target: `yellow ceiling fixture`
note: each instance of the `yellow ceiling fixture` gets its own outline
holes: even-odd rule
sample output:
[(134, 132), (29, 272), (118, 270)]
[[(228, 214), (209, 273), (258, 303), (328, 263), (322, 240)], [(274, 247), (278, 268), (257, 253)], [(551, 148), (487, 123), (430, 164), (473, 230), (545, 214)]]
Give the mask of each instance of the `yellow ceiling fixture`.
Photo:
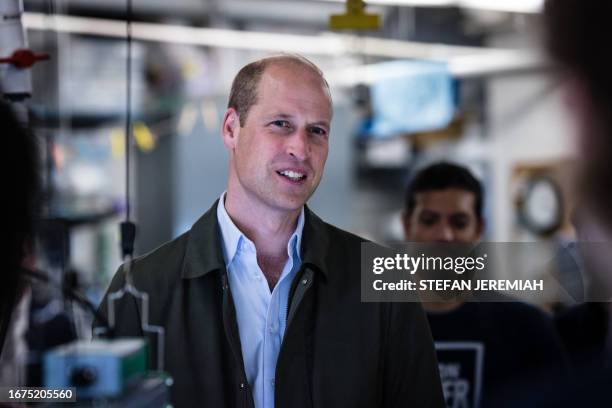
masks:
[(377, 14), (369, 14), (365, 12), (366, 5), (363, 0), (346, 0), (346, 14), (331, 15), (329, 22), (331, 28), (337, 30), (377, 30), (380, 25), (380, 16)]

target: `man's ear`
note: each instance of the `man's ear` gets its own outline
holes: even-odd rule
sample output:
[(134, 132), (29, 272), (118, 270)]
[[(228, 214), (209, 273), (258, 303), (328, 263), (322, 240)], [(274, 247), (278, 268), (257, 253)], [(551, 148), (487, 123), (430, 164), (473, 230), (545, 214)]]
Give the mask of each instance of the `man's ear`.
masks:
[(223, 141), (225, 145), (230, 151), (235, 149), (237, 142), (240, 127), (239, 116), (236, 110), (230, 107), (226, 111), (223, 118), (222, 127), (222, 135)]
[(486, 226), (486, 222), (484, 218), (480, 218), (482, 219), (478, 220), (477, 235), (477, 240), (479, 241), (481, 240), (485, 230)]

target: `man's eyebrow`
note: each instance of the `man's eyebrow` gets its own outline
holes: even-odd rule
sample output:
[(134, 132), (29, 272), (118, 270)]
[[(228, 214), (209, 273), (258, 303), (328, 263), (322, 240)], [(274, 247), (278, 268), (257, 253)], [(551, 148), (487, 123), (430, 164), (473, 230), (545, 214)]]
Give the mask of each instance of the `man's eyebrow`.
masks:
[(294, 117), (292, 115), (279, 112), (275, 112), (268, 115), (271, 118), (276, 118), (289, 119)]
[[(280, 112), (276, 112), (269, 115), (267, 116), (270, 118), (290, 119), (294, 118), (294, 115), (284, 113)], [(310, 123), (308, 123), (308, 126), (320, 126), (328, 128), (330, 128), (330, 122), (326, 120), (319, 120), (321, 121), (317, 121)]]
[(328, 128), (330, 127), (330, 123), (328, 121), (322, 120), (324, 121), (318, 121), (311, 123), (307, 124), (310, 126), (320, 126)]
[(439, 212), (429, 209), (425, 208), (421, 211), (421, 214), (432, 215), (439, 215)]

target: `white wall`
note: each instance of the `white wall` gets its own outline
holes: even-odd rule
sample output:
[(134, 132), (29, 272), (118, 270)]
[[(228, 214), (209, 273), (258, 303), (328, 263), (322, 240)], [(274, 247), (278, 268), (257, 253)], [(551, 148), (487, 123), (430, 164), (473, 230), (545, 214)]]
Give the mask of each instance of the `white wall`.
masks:
[[(511, 239), (511, 228), (514, 221), (514, 213), (510, 185), (513, 167), (518, 163), (547, 161), (571, 157), (573, 152), (572, 129), (566, 113), (559, 81), (548, 72), (492, 77), (487, 82), (487, 104), (486, 108), (488, 121), (485, 131), (492, 159), (492, 186), (493, 190), (491, 208), (495, 224), (492, 229), (492, 241), (507, 241)], [(496, 40), (492, 45), (499, 46), (516, 46), (520, 41), (534, 47), (535, 40), (528, 37), (504, 37)]]

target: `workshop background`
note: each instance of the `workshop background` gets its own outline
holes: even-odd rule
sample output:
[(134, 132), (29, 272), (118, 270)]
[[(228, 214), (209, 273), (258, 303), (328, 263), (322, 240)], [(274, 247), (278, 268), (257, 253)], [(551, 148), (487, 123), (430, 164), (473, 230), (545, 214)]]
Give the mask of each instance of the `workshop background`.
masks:
[[(133, 136), (130, 140), (130, 200), (137, 231), (135, 255), (142, 255), (186, 231), (226, 188), (227, 154), (220, 137), (220, 127), (232, 79), (241, 66), (254, 59), (277, 52), (301, 53), (322, 68), (332, 88), (334, 111), (329, 154), (323, 181), (308, 205), (326, 221), (383, 244), (403, 239), (400, 219), (406, 183), (415, 170), (428, 163), (444, 159), (468, 165), (483, 181), (486, 193), (486, 240), (498, 242), (545, 242), (565, 247), (575, 239), (569, 219), (574, 205), (571, 184), (575, 150), (558, 83), (543, 56), (539, 30), (541, 0), (371, 0), (364, 12), (380, 15), (377, 30), (336, 30), (330, 27), (330, 16), (348, 12), (346, 2), (331, 0), (133, 0), (132, 9), (131, 75)], [(36, 261), (60, 282), (69, 280), (96, 304), (121, 262), (118, 226), (126, 213), (125, 137), (127, 73), (126, 0), (25, 0), (22, 20), (30, 49), (50, 56), (32, 67), (32, 93), (26, 103), (30, 125), (43, 145), (45, 199)], [(88, 314), (74, 308), (79, 338), (90, 336)], [(49, 319), (55, 307), (40, 307)], [(2, 52), (12, 48), (0, 37)], [(542, 304), (560, 300), (541, 299)]]

